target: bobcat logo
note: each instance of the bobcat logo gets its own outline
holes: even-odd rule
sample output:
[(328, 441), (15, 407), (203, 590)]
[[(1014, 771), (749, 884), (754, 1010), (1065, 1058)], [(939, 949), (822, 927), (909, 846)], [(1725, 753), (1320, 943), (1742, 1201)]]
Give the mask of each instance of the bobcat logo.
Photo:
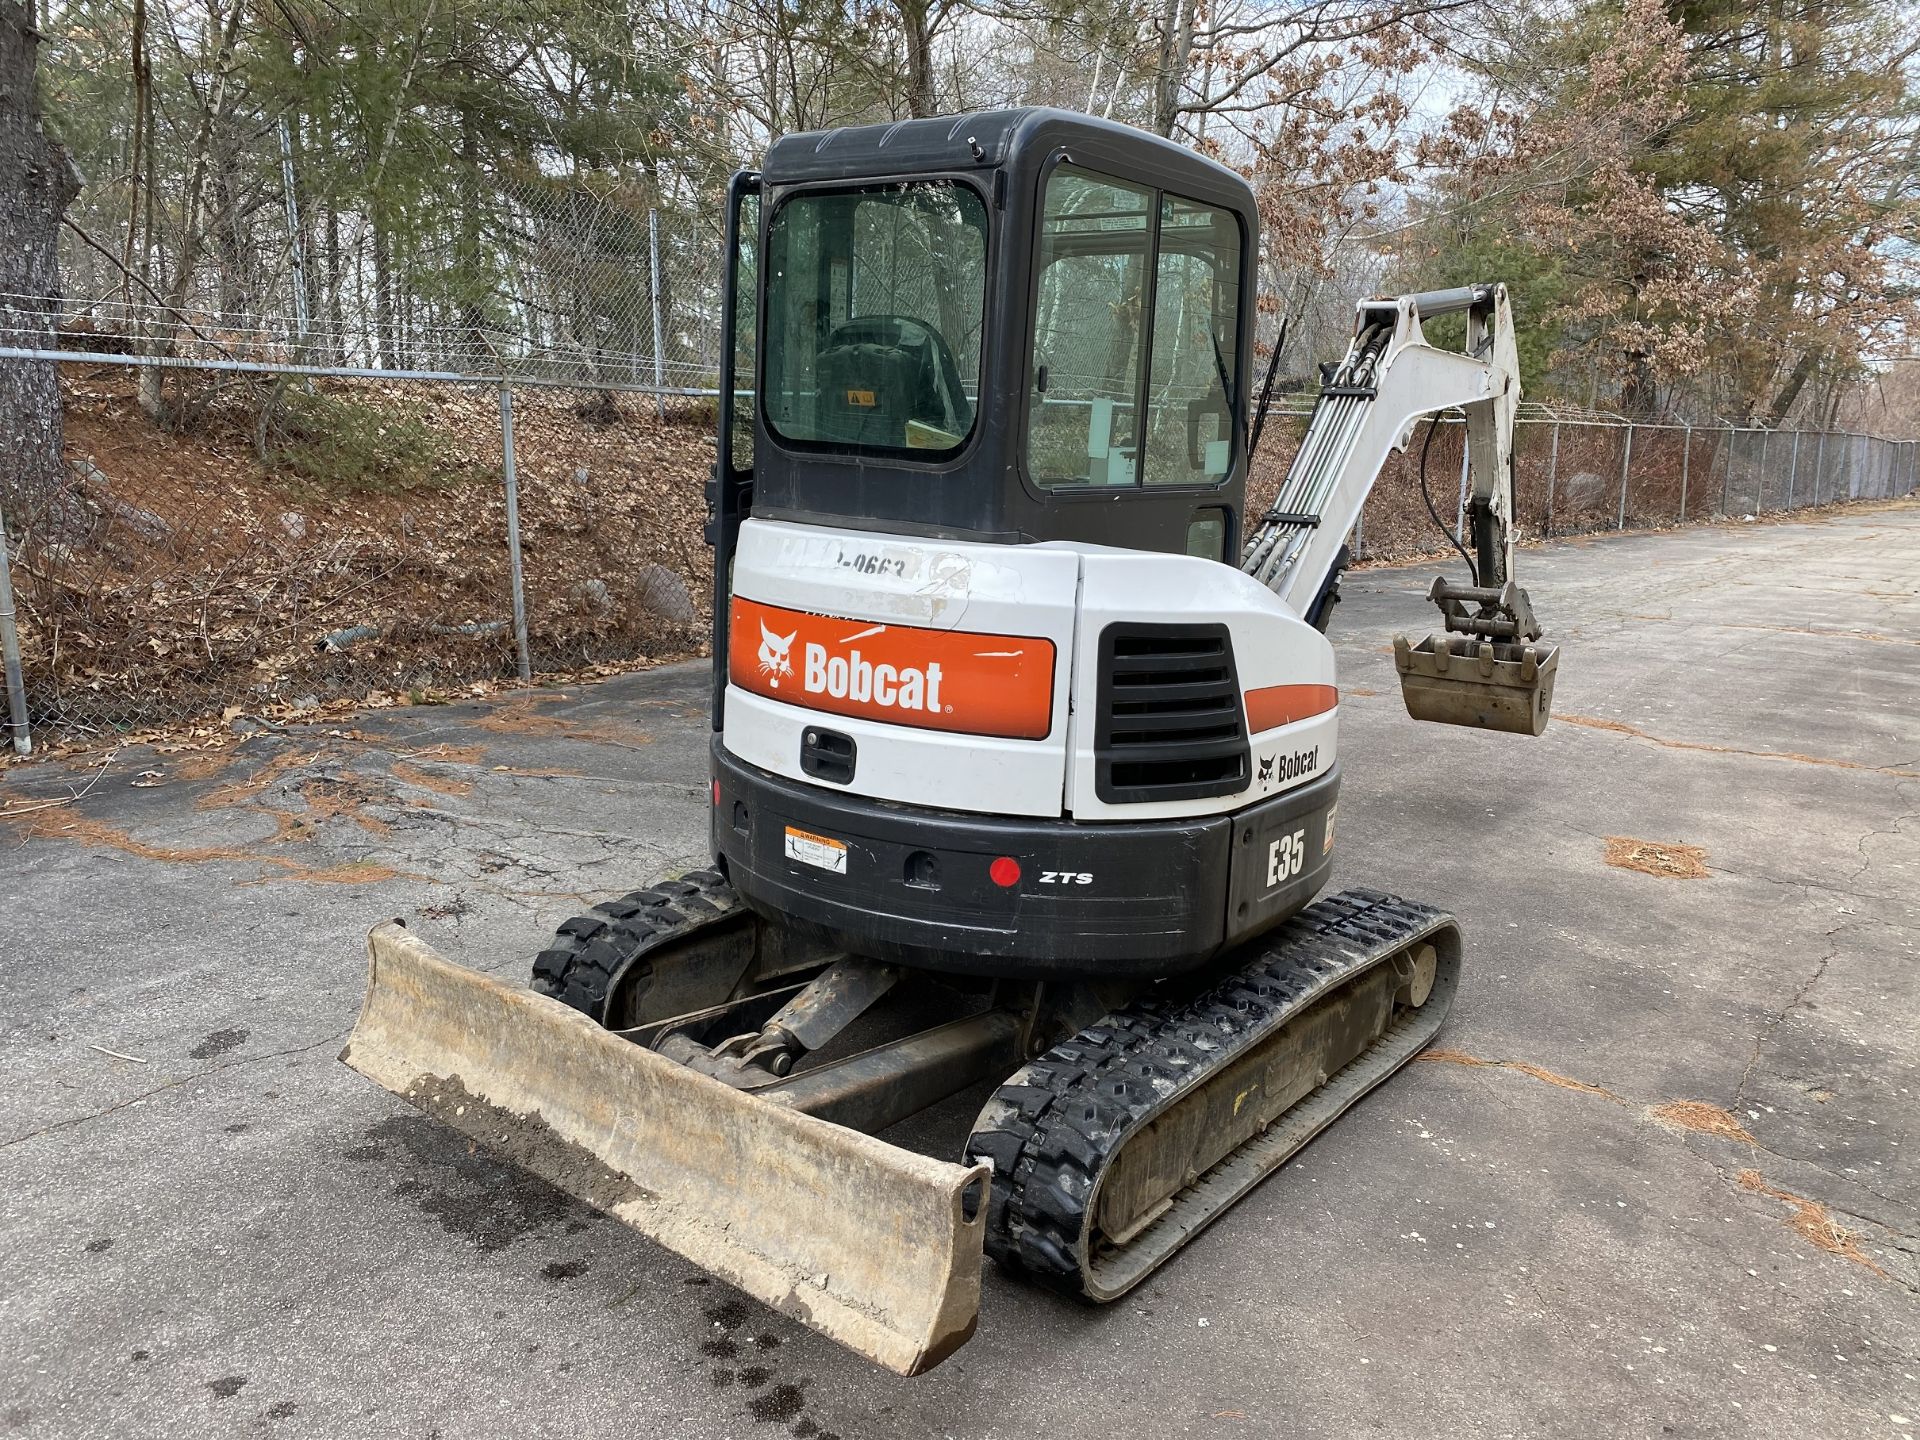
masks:
[(1263, 786), (1272, 782), (1275, 759), (1274, 755), (1261, 758), (1259, 763), (1258, 780)]
[(757, 655), (760, 672), (769, 677), (770, 688), (778, 688), (781, 676), (791, 676), (794, 672), (789, 652), (798, 630), (783, 637), (775, 635), (762, 620), (760, 624), (762, 639)]

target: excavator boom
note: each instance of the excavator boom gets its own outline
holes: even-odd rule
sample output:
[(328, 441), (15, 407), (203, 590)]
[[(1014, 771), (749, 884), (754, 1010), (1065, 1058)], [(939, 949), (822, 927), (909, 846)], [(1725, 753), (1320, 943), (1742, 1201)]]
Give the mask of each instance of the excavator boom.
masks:
[[(1307, 432), (1275, 500), (1245, 545), (1241, 568), (1268, 586), (1296, 613), (1324, 629), (1342, 570), (1351, 558), (1345, 542), (1391, 453), (1406, 450), (1418, 419), (1458, 410), (1465, 423), (1466, 480), (1462, 525), (1471, 547), (1469, 585), (1437, 581), (1430, 597), (1442, 609), (1446, 633), (1414, 644), (1400, 636), (1395, 646), (1404, 699), (1413, 718), (1538, 735), (1548, 719), (1558, 650), (1534, 644), (1541, 635), (1525, 593), (1514, 584), (1514, 428), (1520, 393), (1517, 353), (1507, 292), (1503, 285), (1487, 284), (1359, 302), (1354, 340), (1317, 401)], [(1422, 321), (1463, 311), (1466, 316), (1466, 349), (1451, 353), (1426, 342)]]

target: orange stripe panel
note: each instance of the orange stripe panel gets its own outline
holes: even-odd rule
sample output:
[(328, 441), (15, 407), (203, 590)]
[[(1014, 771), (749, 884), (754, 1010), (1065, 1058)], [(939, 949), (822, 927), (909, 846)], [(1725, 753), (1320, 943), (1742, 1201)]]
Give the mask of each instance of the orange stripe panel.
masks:
[(1252, 689), (1245, 693), (1249, 730), (1253, 734), (1323, 714), (1334, 709), (1337, 703), (1337, 688), (1329, 685), (1311, 684), (1289, 684)]
[(785, 609), (735, 595), (731, 603), (728, 676), (733, 685), (764, 697), (815, 711), (940, 731), (1035, 740), (1050, 734), (1055, 646), (1047, 638), (942, 630), (850, 619)]

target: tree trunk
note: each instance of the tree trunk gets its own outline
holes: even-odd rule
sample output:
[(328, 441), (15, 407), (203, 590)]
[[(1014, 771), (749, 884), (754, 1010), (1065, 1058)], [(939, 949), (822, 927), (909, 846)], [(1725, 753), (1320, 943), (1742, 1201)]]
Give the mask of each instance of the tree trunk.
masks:
[[(209, 232), (203, 204), (215, 130), (224, 110), (227, 84), (245, 6), (236, 0), (220, 32), (209, 91), (191, 147), (180, 244), (175, 261), (176, 268), (162, 320), (164, 339), (158, 350), (162, 357), (171, 357), (178, 343), (180, 322)], [(142, 405), (156, 421), (164, 417), (164, 398), (160, 382), (162, 366), (142, 366)], [(151, 396), (144, 381), (152, 377)]]
[[(36, 33), (28, 0), (0, 0), (0, 190), (12, 202), (0, 208), (0, 332), (12, 346), (55, 349), (59, 301), (58, 238), (62, 215), (80, 186), (66, 149), (47, 136), (40, 121), (35, 80)], [(66, 492), (61, 403), (57, 373), (52, 362), (0, 361), (0, 431), (8, 440), (0, 450), (0, 499), (41, 512), (55, 506)]]
[(907, 88), (905, 97), (909, 115), (915, 118), (931, 117), (937, 113), (933, 70), (932, 43), (928, 0), (897, 0), (904, 34), (907, 65)]
[[(157, 148), (152, 77), (146, 34), (144, 0), (134, 0), (130, 41), (133, 85), (134, 139), (130, 176), (130, 208), (126, 244), (127, 274), (136, 274), (131, 262), (137, 259), (137, 273), (144, 295), (141, 305), (155, 295), (153, 268), (156, 218)], [(159, 366), (141, 366), (136, 373), (136, 396), (141, 409), (151, 420), (160, 420), (163, 406), (162, 373)], [(134, 322), (133, 328), (143, 348), (152, 323)], [(139, 238), (137, 257), (134, 253), (136, 234)]]
[(1775, 395), (1769, 407), (1767, 423), (1774, 428), (1779, 428), (1784, 422), (1805, 385), (1814, 374), (1820, 358), (1818, 350), (1810, 348), (1804, 352)]
[(1180, 99), (1191, 60), (1193, 16), (1192, 0), (1165, 0), (1158, 26), (1160, 38), (1154, 85), (1154, 131), (1171, 139), (1180, 115)]
[(481, 303), (487, 288), (482, 252), (480, 177), (480, 162), (477, 137), (472, 115), (463, 109), (460, 116), (459, 230), (455, 253), (459, 324), (467, 351), (462, 363), (474, 367), (485, 365), (490, 349), (485, 331), (486, 311)]
[(1620, 412), (1630, 419), (1648, 421), (1655, 417), (1658, 396), (1656, 380), (1649, 357), (1643, 350), (1627, 350), (1622, 357), (1624, 376), (1618, 400)]

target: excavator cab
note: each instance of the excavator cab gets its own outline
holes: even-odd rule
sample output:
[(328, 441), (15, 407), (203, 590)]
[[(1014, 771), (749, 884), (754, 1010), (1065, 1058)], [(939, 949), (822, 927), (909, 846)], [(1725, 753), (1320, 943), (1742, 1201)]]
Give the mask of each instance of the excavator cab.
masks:
[(736, 175), (729, 197), (724, 328), (735, 342), (722, 351), (720, 452), (710, 493), (718, 614), (729, 602), (726, 566), (745, 516), (1000, 544), (1082, 542), (1233, 562), (1241, 541), (1259, 214), (1244, 179), (1219, 163), (1123, 125), (1065, 111), (1026, 109), (780, 138), (757, 170)]

